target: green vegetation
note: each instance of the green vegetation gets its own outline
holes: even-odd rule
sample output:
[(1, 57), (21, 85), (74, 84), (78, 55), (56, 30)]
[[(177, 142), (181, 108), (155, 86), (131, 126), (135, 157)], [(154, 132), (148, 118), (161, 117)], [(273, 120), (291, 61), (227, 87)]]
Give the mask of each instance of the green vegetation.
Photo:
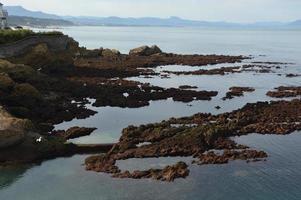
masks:
[(55, 31), (49, 32), (33, 32), (32, 30), (28, 30), (24, 29), (25, 30), (0, 30), (0, 44), (5, 44), (15, 42), (19, 40), (21, 40), (27, 37), (33, 36), (46, 35), (63, 35), (63, 33)]

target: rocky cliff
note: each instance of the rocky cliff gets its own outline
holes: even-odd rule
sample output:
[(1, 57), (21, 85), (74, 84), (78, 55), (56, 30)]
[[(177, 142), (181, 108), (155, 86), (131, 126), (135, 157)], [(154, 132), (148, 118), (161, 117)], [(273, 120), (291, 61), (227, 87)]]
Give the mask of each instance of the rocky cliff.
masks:
[(12, 116), (8, 113), (0, 106), (0, 148), (5, 148), (16, 144), (21, 142), (25, 137), (27, 131), (30, 129), (31, 125), (30, 121), (22, 119), (19, 119)]
[(71, 44), (76, 43), (73, 39), (65, 35), (39, 35), (35, 36), (31, 36), (15, 42), (7, 44), (4, 44), (0, 45), (0, 58), (5, 58), (18, 56), (24, 54), (29, 49), (39, 44), (47, 44), (48, 47), (53, 51), (62, 51), (67, 50), (70, 46)]

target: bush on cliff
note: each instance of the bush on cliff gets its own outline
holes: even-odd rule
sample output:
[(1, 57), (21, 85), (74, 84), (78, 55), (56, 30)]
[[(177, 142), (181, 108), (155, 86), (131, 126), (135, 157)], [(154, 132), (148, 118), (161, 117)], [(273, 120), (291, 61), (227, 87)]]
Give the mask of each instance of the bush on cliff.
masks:
[(32, 30), (28, 30), (24, 29), (22, 30), (0, 30), (0, 44), (5, 44), (15, 42), (19, 40), (21, 40), (27, 37), (43, 35), (64, 35), (60, 32), (55, 32), (57, 31), (49, 32), (33, 32)]

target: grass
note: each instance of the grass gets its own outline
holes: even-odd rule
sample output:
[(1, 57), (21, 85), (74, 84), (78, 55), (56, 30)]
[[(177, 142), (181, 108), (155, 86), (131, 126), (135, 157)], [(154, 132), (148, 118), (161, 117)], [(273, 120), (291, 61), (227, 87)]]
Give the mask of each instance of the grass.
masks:
[(19, 40), (21, 40), (27, 37), (33, 36), (46, 35), (64, 35), (60, 32), (55, 31), (49, 32), (34, 32), (31, 30), (27, 30), (23, 29), (25, 30), (0, 30), (0, 44), (5, 44), (15, 42)]

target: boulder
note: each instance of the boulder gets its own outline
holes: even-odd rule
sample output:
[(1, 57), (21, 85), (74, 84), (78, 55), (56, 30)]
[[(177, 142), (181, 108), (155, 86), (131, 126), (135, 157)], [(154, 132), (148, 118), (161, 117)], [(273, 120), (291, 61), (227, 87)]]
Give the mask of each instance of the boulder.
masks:
[(158, 46), (154, 45), (150, 47), (148, 46), (143, 46), (130, 50), (129, 55), (136, 56), (149, 56), (162, 53), (161, 49)]
[(15, 81), (20, 82), (25, 82), (33, 78), (36, 74), (35, 70), (31, 67), (26, 65), (20, 64), (14, 64), (6, 60), (4, 60), (0, 59), (0, 73), (6, 74), (12, 79)]
[(15, 105), (19, 105), (29, 107), (37, 106), (37, 103), (41, 101), (42, 101), (42, 96), (38, 90), (34, 87), (31, 85), (27, 83), (21, 83), (23, 84), (18, 84), (15, 86), (13, 91), (10, 97), (12, 102), (13, 100), (15, 103)]
[(1, 74), (0, 72), (0, 94), (1, 92), (1, 91), (6, 92), (8, 92), (14, 87), (15, 83), (7, 74), (3, 73)]
[(100, 56), (102, 56), (103, 48), (90, 50), (84, 48), (84, 49), (81, 50), (79, 56), (85, 58), (96, 58)]
[(25, 138), (26, 132), (32, 128), (32, 123), (28, 120), (19, 119), (12, 116), (8, 113), (0, 106), (0, 148), (4, 148), (9, 147), (15, 145), (19, 143)]
[(101, 53), (102, 56), (105, 57), (115, 57), (120, 55), (121, 54), (118, 50), (114, 49), (103, 49)]

